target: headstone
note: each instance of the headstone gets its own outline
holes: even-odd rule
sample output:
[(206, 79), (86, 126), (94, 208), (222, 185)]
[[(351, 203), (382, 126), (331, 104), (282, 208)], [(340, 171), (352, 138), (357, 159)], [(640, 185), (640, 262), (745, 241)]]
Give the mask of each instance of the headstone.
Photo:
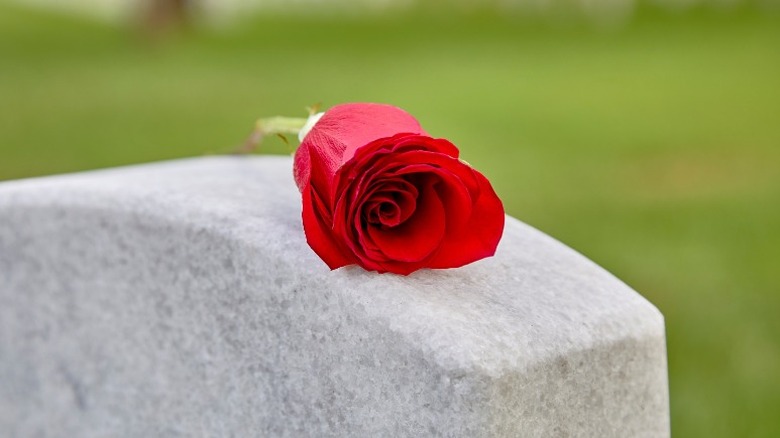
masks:
[(670, 434), (664, 323), (657, 309), (626, 285), (579, 254), (533, 228), (510, 217), (496, 256), (459, 269), (419, 271), (407, 277), (367, 272), (353, 266), (331, 272), (306, 245), (300, 219), (300, 201), (288, 157), (210, 157), (3, 183), (0, 187), (0, 435), (12, 437), (269, 436), (399, 437), (413, 436), (511, 437), (522, 436), (666, 437)]

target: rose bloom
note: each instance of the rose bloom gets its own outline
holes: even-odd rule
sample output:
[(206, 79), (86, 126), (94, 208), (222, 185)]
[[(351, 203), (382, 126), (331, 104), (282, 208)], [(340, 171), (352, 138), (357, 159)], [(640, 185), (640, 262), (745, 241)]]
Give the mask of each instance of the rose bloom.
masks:
[(308, 243), (331, 269), (356, 264), (368, 270), (406, 275), (421, 268), (454, 268), (493, 255), (502, 235), (505, 217), (502, 204), (487, 179), (459, 158), (459, 150), (448, 140), (429, 137), (414, 117), (399, 108), (382, 104), (354, 103), (335, 106), (323, 114), (311, 118), (294, 158), (294, 177), (303, 199), (303, 225)]

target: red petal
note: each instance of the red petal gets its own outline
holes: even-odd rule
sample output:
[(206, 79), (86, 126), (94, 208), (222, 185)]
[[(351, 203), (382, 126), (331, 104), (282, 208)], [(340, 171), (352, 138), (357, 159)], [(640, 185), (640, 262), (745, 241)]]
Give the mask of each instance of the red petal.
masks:
[(433, 253), (440, 245), (446, 228), (444, 207), (432, 185), (429, 181), (423, 188), (417, 203), (417, 210), (407, 221), (397, 227), (385, 229), (374, 227), (368, 227), (368, 234), (381, 251), (389, 258), (395, 261), (408, 262), (416, 262), (424, 259)]
[(439, 180), (435, 187), (443, 203), (447, 216), (447, 225), (448, 233), (461, 231), (466, 225), (472, 213), (473, 202), (479, 195), (479, 188), (474, 175), (474, 171), (455, 159), (449, 159), (449, 167), (445, 168), (426, 164), (413, 164), (397, 170), (393, 175), (423, 175), (428, 174), (435, 175)]
[(333, 235), (326, 221), (318, 210), (322, 203), (317, 194), (311, 186), (302, 191), (303, 205), (302, 217), (304, 230), (307, 241), (310, 246), (331, 269), (335, 269), (347, 265), (355, 263), (355, 259), (342, 249), (342, 245), (339, 242)]
[[(304, 187), (310, 182), (321, 191), (326, 200), (333, 201), (333, 178), (339, 167), (353, 156), (358, 149), (378, 139), (390, 137), (400, 133), (425, 134), (425, 132), (415, 118), (399, 108), (388, 105), (365, 103), (341, 104), (330, 108), (314, 126), (305, 138), (299, 148), (305, 150), (296, 154), (294, 173), (299, 188)], [(309, 172), (299, 166), (309, 168)], [(305, 154), (310, 155), (307, 161)]]
[(309, 150), (308, 146), (301, 145), (296, 151), (294, 155), (293, 172), (295, 182), (301, 193), (308, 186), (308, 182), (310, 178), (311, 166)]
[(400, 178), (387, 180), (385, 179), (373, 182), (373, 188), (364, 198), (364, 203), (360, 208), (366, 219), (370, 222), (374, 219), (378, 222), (386, 226), (393, 227), (405, 222), (414, 212), (416, 208), (416, 202), (418, 195), (418, 190), (412, 183)]
[(458, 267), (494, 255), (498, 244), (503, 232), (505, 217), (503, 205), (487, 179), (480, 172), (474, 171), (478, 183), (480, 187), (479, 196), (474, 204), (471, 215), (465, 227), (457, 233), (447, 233), (436, 255), (427, 262), (426, 266), (432, 268), (449, 268)]

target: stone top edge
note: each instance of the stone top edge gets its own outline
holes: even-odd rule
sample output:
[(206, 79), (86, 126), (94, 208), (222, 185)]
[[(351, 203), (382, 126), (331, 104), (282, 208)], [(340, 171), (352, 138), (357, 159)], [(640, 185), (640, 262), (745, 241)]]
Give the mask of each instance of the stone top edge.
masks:
[[(495, 257), (458, 269), (439, 271), (421, 271), (408, 277), (368, 273), (354, 267), (329, 272), (306, 246), (300, 224), (299, 195), (292, 179), (291, 158), (283, 156), (265, 157), (206, 157), (0, 183), (0, 212), (5, 207), (40, 207), (75, 204), (82, 208), (98, 208), (122, 214), (137, 211), (154, 220), (180, 221), (206, 230), (217, 239), (228, 239), (261, 252), (268, 248), (263, 231), (269, 227), (289, 241), (295, 252), (287, 255), (290, 266), (302, 266), (310, 287), (326, 287), (361, 307), (367, 317), (380, 322), (418, 346), (448, 369), (482, 368), (493, 375), (504, 370), (530, 366), (569, 351), (598, 348), (621, 341), (664, 337), (663, 317), (654, 306), (609, 273), (565, 245), (519, 221), (509, 218), (504, 238)], [(383, 289), (393, 293), (375, 293)]]

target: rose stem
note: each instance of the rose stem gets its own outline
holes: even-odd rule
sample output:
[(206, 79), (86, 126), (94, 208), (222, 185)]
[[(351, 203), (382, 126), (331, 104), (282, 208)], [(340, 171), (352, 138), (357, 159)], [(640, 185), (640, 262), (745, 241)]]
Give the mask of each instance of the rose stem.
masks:
[(264, 137), (268, 135), (298, 134), (307, 122), (307, 118), (274, 117), (257, 120), (254, 129), (243, 145), (234, 150), (233, 154), (247, 154), (253, 152), (261, 143)]

